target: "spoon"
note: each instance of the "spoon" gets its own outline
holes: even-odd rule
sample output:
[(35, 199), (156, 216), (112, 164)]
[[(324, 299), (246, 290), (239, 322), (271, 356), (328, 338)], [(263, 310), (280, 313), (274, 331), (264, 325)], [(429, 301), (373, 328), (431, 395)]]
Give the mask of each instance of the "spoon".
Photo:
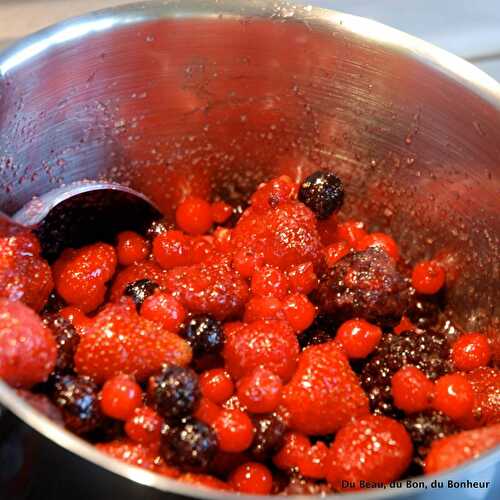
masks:
[(115, 183), (99, 182), (81, 182), (54, 189), (31, 201), (11, 217), (0, 212), (0, 234), (12, 235), (28, 229), (33, 231), (39, 238), (42, 249), (42, 255), (49, 260), (54, 260), (65, 247), (79, 247), (97, 241), (113, 242), (117, 233), (124, 230), (144, 231), (152, 221), (162, 217), (161, 212), (146, 196), (132, 189)]

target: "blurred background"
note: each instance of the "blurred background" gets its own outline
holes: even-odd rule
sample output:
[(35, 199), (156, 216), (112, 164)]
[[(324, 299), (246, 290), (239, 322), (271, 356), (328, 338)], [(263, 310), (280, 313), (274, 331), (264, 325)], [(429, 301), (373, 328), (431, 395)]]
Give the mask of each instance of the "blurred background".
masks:
[[(500, 81), (500, 0), (415, 0), (313, 0), (302, 4), (322, 6), (374, 19), (420, 37), (469, 60)], [(17, 39), (50, 24), (68, 17), (101, 8), (128, 3), (132, 0), (0, 0), (0, 50)]]

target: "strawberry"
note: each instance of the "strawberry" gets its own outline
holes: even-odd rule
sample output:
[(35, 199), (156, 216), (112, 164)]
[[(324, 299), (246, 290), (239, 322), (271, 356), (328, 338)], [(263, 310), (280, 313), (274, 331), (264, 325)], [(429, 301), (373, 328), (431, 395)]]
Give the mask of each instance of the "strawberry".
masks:
[(500, 444), (500, 424), (473, 430), (465, 431), (437, 440), (432, 443), (430, 451), (426, 458), (425, 465), (425, 473), (430, 474), (434, 473), (457, 466)]
[(241, 378), (252, 373), (254, 369), (262, 365), (285, 381), (289, 379), (295, 370), (299, 349), (298, 341), (293, 331), (286, 322), (275, 320), (258, 320), (237, 330), (226, 339), (223, 354), (226, 363), (226, 367), (232, 376), (237, 379)]
[(117, 301), (124, 295), (126, 287), (131, 283), (139, 280), (146, 279), (156, 283), (160, 283), (162, 278), (162, 271), (159, 266), (150, 261), (146, 261), (130, 265), (118, 272), (114, 280), (111, 288), (110, 299), (112, 301)]
[(159, 473), (168, 477), (176, 478), (181, 474), (177, 468), (169, 466), (164, 462), (159, 453), (159, 442), (147, 445), (136, 443), (129, 439), (124, 438), (105, 443), (97, 443), (96, 448), (102, 452), (112, 457), (128, 464)]
[(181, 475), (178, 479), (183, 482), (211, 489), (226, 491), (232, 491), (232, 488), (226, 483), (222, 481), (211, 475), (205, 474), (186, 473), (186, 474)]
[(253, 206), (246, 210), (233, 232), (233, 242), (237, 249), (246, 248), (256, 254), (263, 252), (265, 263), (284, 270), (291, 266), (310, 261), (317, 264), (321, 257), (321, 244), (319, 235), (316, 228), (316, 217), (304, 204), (295, 201), (279, 202), (277, 207), (264, 212)]
[(45, 304), (53, 286), (52, 276), (50, 266), (40, 256), (40, 245), (37, 239), (32, 233), (28, 232), (9, 237), (0, 237), (0, 297), (7, 298), (11, 300), (19, 300), (39, 312)]
[(161, 369), (162, 364), (169, 363), (185, 366), (191, 361), (191, 349), (185, 341), (176, 335), (166, 331), (159, 325), (140, 317), (136, 312), (132, 301), (127, 300), (119, 304), (110, 304), (98, 314), (80, 342), (75, 355), (75, 369), (79, 374), (93, 377), (100, 384), (120, 372), (135, 376), (139, 382)]
[(28, 388), (37, 383), (45, 381), (55, 367), (57, 356), (57, 346), (52, 334), (35, 312), (21, 302), (15, 302), (0, 298), (0, 378), (15, 387), (23, 387)]
[(481, 367), (465, 374), (472, 387), (474, 395), (474, 404), (472, 414), (460, 421), (461, 428), (470, 429), (500, 423), (500, 368)]
[(283, 404), (291, 414), (290, 428), (306, 434), (317, 435), (327, 434), (335, 432), (353, 417), (361, 416), (368, 413), (368, 400), (361, 388), (358, 380), (351, 368), (347, 358), (335, 341), (308, 347), (300, 354), (298, 368), (290, 382), (283, 388)]
[[(402, 424), (388, 417), (372, 415), (355, 419), (340, 430), (330, 448), (325, 467), (327, 480), (336, 490), (347, 489), (361, 489), (364, 482), (388, 483), (399, 478), (405, 471), (410, 464), (413, 449), (411, 439)], [(350, 485), (346, 489), (344, 481), (349, 481)]]
[(223, 259), (219, 259), (207, 263), (184, 267), (178, 267), (167, 272), (165, 283), (166, 289), (181, 301), (183, 305), (193, 313), (198, 314), (209, 314), (217, 319), (221, 320), (237, 316), (243, 312), (244, 304), (248, 298), (248, 286), (238, 273), (232, 269), (227, 261)]

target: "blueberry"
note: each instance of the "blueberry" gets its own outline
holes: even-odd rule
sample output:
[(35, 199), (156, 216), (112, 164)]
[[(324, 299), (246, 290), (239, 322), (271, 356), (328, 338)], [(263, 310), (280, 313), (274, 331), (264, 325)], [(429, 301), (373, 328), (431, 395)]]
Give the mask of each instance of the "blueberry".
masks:
[(186, 326), (183, 332), (183, 336), (191, 346), (193, 350), (196, 354), (215, 354), (221, 351), (224, 343), (224, 335), (222, 326), (220, 322), (207, 315), (200, 315), (192, 318)]
[(65, 426), (70, 430), (78, 434), (83, 434), (98, 428), (102, 423), (104, 418), (101, 412), (98, 396), (99, 391), (99, 387), (90, 377), (82, 376), (65, 375), (56, 379), (54, 386), (52, 396), (54, 403), (62, 410)]
[(213, 459), (218, 449), (218, 442), (215, 432), (208, 426), (202, 422), (192, 418), (187, 418), (182, 420), (178, 426), (165, 425), (162, 431), (161, 440), (161, 453), (167, 463), (181, 467), (185, 470), (190, 470), (198, 472), (205, 471), (208, 467)]
[(158, 284), (148, 279), (142, 279), (128, 284), (125, 290), (125, 295), (131, 297), (135, 304), (138, 311), (140, 310), (140, 308), (145, 300), (154, 293), (154, 292), (159, 286)]
[(341, 208), (344, 198), (344, 190), (342, 182), (334, 173), (325, 171), (317, 171), (307, 177), (300, 187), (298, 199), (314, 212), (318, 219), (326, 219)]
[(158, 413), (169, 422), (173, 422), (189, 415), (194, 411), (200, 397), (200, 393), (197, 374), (192, 369), (171, 365), (167, 365), (160, 375), (151, 378), (148, 389), (149, 396)]

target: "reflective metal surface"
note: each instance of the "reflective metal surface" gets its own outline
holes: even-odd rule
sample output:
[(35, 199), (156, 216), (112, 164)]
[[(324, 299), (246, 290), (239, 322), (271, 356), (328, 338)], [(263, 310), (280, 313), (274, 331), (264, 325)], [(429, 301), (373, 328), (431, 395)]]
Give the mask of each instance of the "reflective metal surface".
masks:
[[(319, 166), (337, 170), (347, 186), (347, 215), (359, 217), (393, 234), (412, 260), (443, 253), (457, 272), (451, 275), (447, 296), (455, 320), (464, 328), (488, 330), (493, 341), (498, 342), (500, 307), (500, 85), (466, 62), (407, 35), (362, 18), (280, 2), (187, 0), (148, 3), (110, 10), (63, 23), (31, 37), (0, 57), (0, 209), (12, 214), (30, 200), (63, 183), (88, 179), (121, 182), (148, 195), (167, 215), (186, 192), (237, 200), (262, 180), (281, 171), (299, 177)], [(105, 498), (102, 470), (91, 462), (152, 488), (138, 490), (111, 474), (114, 491), (128, 491), (128, 498), (158, 498), (157, 490), (207, 498), (222, 497), (221, 493), (205, 492), (127, 467), (101, 455), (75, 437), (48, 424), (0, 384), (0, 401), (28, 424), (50, 438), (37, 440), (42, 449), (53, 440), (87, 460), (78, 460), (82, 486), (93, 478), (94, 498)], [(499, 477), (499, 450), (445, 476), (466, 479)], [(390, 490), (365, 494), (366, 498), (403, 495), (407, 497), (443, 498), (450, 492), (431, 489)], [(497, 489), (470, 491), (470, 498), (494, 498), (500, 495)]]

